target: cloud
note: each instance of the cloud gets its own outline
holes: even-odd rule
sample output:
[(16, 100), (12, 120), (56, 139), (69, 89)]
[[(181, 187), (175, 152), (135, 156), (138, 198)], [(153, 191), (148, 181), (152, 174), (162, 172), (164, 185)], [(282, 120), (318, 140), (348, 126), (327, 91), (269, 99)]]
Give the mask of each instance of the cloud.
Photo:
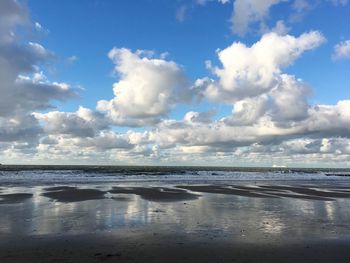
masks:
[(69, 57), (66, 59), (66, 61), (68, 64), (72, 64), (76, 62), (78, 59), (78, 57), (74, 55)]
[(12, 0), (2, 0), (0, 3), (0, 44), (10, 43), (15, 41), (16, 36), (15, 34), (17, 26), (21, 25), (21, 26), (25, 25), (29, 23), (27, 9), (22, 5), (20, 5), (18, 1)]
[(0, 2), (0, 95), (0, 141), (12, 141), (33, 140), (37, 138), (42, 129), (32, 115), (33, 110), (40, 110), (50, 108), (52, 100), (58, 100), (63, 101), (75, 96), (75, 91), (66, 83), (50, 82), (40, 70), (40, 66), (53, 58), (54, 54), (38, 43), (30, 41), (26, 43), (18, 39), (17, 32), (19, 27), (24, 30), (32, 25), (29, 20), (27, 9), (17, 1), (11, 0), (4, 0)]
[(184, 121), (186, 122), (190, 122), (211, 123), (212, 121), (213, 116), (214, 118), (215, 113), (214, 109), (206, 112), (197, 112), (191, 111), (186, 113), (184, 117)]
[(280, 75), (280, 80), (277, 86), (271, 90), (268, 94), (271, 100), (271, 109), (269, 109), (269, 114), (274, 122), (278, 122), (285, 125), (292, 121), (299, 121), (307, 118), (308, 114), (308, 108), (309, 106), (307, 100), (308, 95), (311, 93), (309, 87), (300, 80), (297, 79), (293, 76), (285, 74)]
[(102, 130), (105, 130), (109, 128), (108, 122), (104, 115), (98, 112), (95, 112), (89, 109), (82, 107), (80, 107), (77, 112), (61, 112), (57, 111), (49, 112), (44, 114), (38, 113), (33, 114), (39, 121), (43, 123), (44, 130), (48, 135), (57, 134), (70, 135), (74, 137), (93, 137)]
[(42, 128), (37, 121), (34, 116), (30, 115), (17, 115), (6, 118), (0, 118), (0, 142), (34, 142), (38, 140), (39, 136), (41, 136), (43, 132)]
[[(243, 37), (250, 31), (253, 26), (258, 26), (260, 32), (265, 33), (269, 31), (277, 32), (283, 34), (287, 33), (291, 29), (284, 22), (278, 21), (273, 29), (270, 29), (267, 23), (270, 17), (270, 12), (273, 7), (283, 3), (288, 4), (289, 12), (284, 11), (289, 16), (281, 18), (291, 23), (293, 23), (302, 21), (306, 14), (320, 5), (320, 1), (314, 0), (239, 0), (235, 0), (233, 3), (233, 12), (231, 18), (231, 31), (241, 37)], [(348, 4), (348, 0), (326, 0), (336, 6), (344, 6)]]
[(244, 36), (248, 31), (250, 24), (257, 22), (262, 22), (268, 17), (270, 8), (273, 6), (285, 1), (287, 0), (235, 0), (234, 3), (233, 13), (231, 18), (232, 24), (232, 32), (240, 36)]
[[(272, 33), (264, 35), (261, 40), (249, 47), (237, 42), (223, 51), (234, 49), (227, 53), (218, 52), (220, 60), (224, 66), (223, 69), (211, 68), (216, 73), (221, 70), (229, 70), (228, 74), (217, 75), (226, 77), (230, 81), (220, 85), (234, 84), (237, 89), (251, 88), (255, 81), (268, 80), (260, 82), (266, 85), (257, 93), (249, 91), (245, 96), (237, 97), (235, 90), (228, 92), (222, 87), (216, 91), (216, 100), (220, 102), (226, 102), (233, 105), (232, 114), (221, 119), (212, 121), (206, 112), (187, 112), (183, 121), (171, 120), (164, 120), (158, 124), (156, 129), (150, 132), (149, 139), (153, 144), (158, 145), (159, 149), (166, 149), (174, 155), (196, 154), (202, 158), (208, 158), (214, 154), (221, 157), (233, 155), (240, 158), (259, 156), (261, 162), (266, 162), (270, 153), (285, 161), (302, 161), (302, 154), (314, 155), (314, 160), (322, 160), (322, 155), (327, 154), (327, 158), (336, 158), (350, 162), (350, 157), (345, 157), (348, 153), (350, 115), (348, 111), (350, 100), (339, 101), (336, 105), (310, 105), (307, 100), (311, 92), (311, 88), (295, 76), (283, 73), (282, 69), (295, 61), (304, 51), (315, 48), (325, 41), (320, 33), (315, 31), (304, 34), (298, 37), (282, 36)], [(196, 81), (194, 88), (205, 87), (203, 95), (212, 98), (210, 91), (220, 83), (209, 78), (204, 78)], [(340, 153), (335, 151), (325, 152), (325, 141), (337, 141), (345, 142), (340, 159)], [(265, 45), (274, 47), (273, 52), (269, 53)], [(295, 159), (291, 158), (291, 154), (299, 157)], [(240, 81), (235, 80), (238, 75)]]
[(152, 125), (159, 121), (161, 117), (165, 117), (176, 103), (189, 102), (192, 95), (182, 68), (173, 61), (168, 61), (164, 59), (154, 57), (152, 53), (139, 50), (135, 52), (124, 48), (120, 49), (114, 47), (109, 53), (109, 57), (115, 64), (115, 71), (121, 79), (113, 85), (113, 89), (115, 97), (109, 101), (99, 101), (97, 108), (100, 111), (106, 112), (114, 124), (130, 126)]
[(104, 150), (113, 149), (130, 149), (134, 147), (134, 145), (130, 143), (128, 138), (127, 135), (122, 134), (118, 134), (114, 132), (108, 131), (104, 132), (102, 132), (96, 136), (95, 137), (80, 139), (82, 138), (76, 139), (75, 140), (74, 145), (79, 147), (82, 148), (86, 148), (86, 147), (104, 151)]
[[(208, 3), (207, 2), (215, 1), (216, 0), (196, 0), (196, 3), (200, 5), (204, 5)], [(230, 2), (230, 0), (217, 0), (217, 2), (222, 3), (220, 4), (225, 4)]]
[[(285, 157), (294, 152), (297, 152), (295, 144), (289, 142), (302, 142), (339, 139), (348, 143), (345, 148), (349, 150), (350, 132), (348, 125), (350, 121), (350, 115), (346, 109), (350, 106), (350, 101), (341, 101), (334, 105), (325, 105), (309, 106), (306, 110), (307, 117), (302, 120), (295, 121), (290, 126), (278, 126), (270, 117), (266, 111), (260, 110), (261, 119), (254, 118), (246, 119), (243, 115), (242, 119), (251, 121), (239, 122), (239, 125), (235, 125), (227, 124), (225, 119), (210, 123), (173, 121), (168, 120), (161, 123), (156, 130), (150, 133), (150, 138), (161, 148), (169, 148), (176, 149), (177, 147), (200, 151), (203, 153), (232, 153), (237, 149), (241, 147), (250, 147), (255, 148), (259, 144), (260, 152), (264, 151), (267, 153), (279, 150), (283, 144)], [(308, 144), (309, 153), (316, 153), (325, 152), (325, 148), (311, 149), (312, 144)], [(254, 113), (257, 110), (249, 106), (255, 105), (247, 103), (247, 107)], [(348, 150), (343, 150), (342, 153), (349, 153)], [(298, 150), (298, 154), (302, 154), (302, 150)], [(249, 114), (249, 110), (246, 110), (245, 114)]]
[(34, 23), (36, 30), (40, 31), (44, 29), (43, 28), (42, 26), (39, 22), (35, 22), (35, 25)]
[(309, 2), (305, 0), (295, 0), (292, 5), (292, 8), (298, 12), (299, 13), (304, 12), (306, 10), (310, 9), (311, 7)]
[(336, 105), (317, 105), (309, 109), (309, 118), (302, 122), (301, 126), (306, 133), (310, 132), (315, 134), (319, 136), (330, 137), (336, 137), (336, 136), (349, 138), (350, 127), (349, 129), (350, 115), (349, 110), (350, 104), (350, 100), (342, 100), (338, 101)]
[(104, 162), (106, 163), (112, 159), (112, 155), (115, 151), (120, 152), (125, 152), (132, 151), (133, 146), (127, 140), (126, 136), (111, 132), (102, 132), (94, 137), (82, 138), (76, 138), (61, 136), (51, 136), (46, 140), (42, 140), (41, 143), (37, 145), (34, 159), (58, 162), (61, 160), (66, 163), (68, 157), (70, 163), (74, 162), (83, 163), (86, 159), (88, 164), (92, 162), (97, 163)]
[(188, 1), (183, 1), (184, 3), (179, 6), (176, 10), (175, 15), (176, 20), (181, 23), (185, 21), (188, 13), (191, 9), (193, 9), (198, 6), (199, 6), (203, 7), (207, 5), (208, 2), (217, 2), (221, 4), (225, 4), (230, 2), (230, 0), (192, 0), (190, 1), (186, 0)]
[(239, 160), (250, 159), (254, 158), (256, 160), (267, 163), (272, 162), (276, 162), (284, 165), (293, 166), (297, 165), (304, 166), (310, 166), (337, 167), (345, 165), (349, 165), (350, 159), (350, 140), (346, 138), (326, 138), (320, 139), (298, 138), (285, 141), (277, 145), (266, 145), (254, 144), (244, 150), (235, 150), (235, 158)]
[(282, 36), (272, 32), (264, 35), (258, 42), (249, 47), (240, 42), (236, 42), (224, 49), (217, 52), (219, 60), (222, 64), (222, 68), (214, 67), (209, 62), (209, 67), (218, 78), (217, 82), (206, 80), (203, 84), (205, 88), (204, 92), (207, 97), (215, 101), (231, 103), (247, 98), (258, 96), (271, 90), (285, 80), (281, 77), (282, 69), (292, 64), (305, 51), (314, 49), (325, 41), (324, 37), (317, 31), (312, 31), (296, 37), (289, 35)]
[(227, 117), (223, 118), (223, 121), (227, 124), (231, 126), (242, 126), (254, 124), (259, 119), (263, 116), (269, 107), (269, 97), (265, 94), (255, 98), (248, 98), (239, 101), (234, 104), (234, 110), (232, 115)]
[[(225, 0), (193, 0), (198, 5), (204, 7), (210, 2), (217, 2), (223, 4), (232, 3), (233, 9), (230, 19), (231, 32), (243, 38), (249, 32), (264, 34), (268, 32), (275, 32), (279, 34), (287, 34), (291, 29), (291, 24), (302, 21), (307, 14), (321, 5), (322, 1), (316, 0), (231, 0), (233, 1)], [(187, 11), (191, 8), (195, 7), (187, 2), (176, 9), (176, 18), (179, 22), (183, 22), (186, 19)], [(288, 11), (284, 10), (283, 13), (279, 13), (280, 20), (273, 22), (275, 25), (271, 25), (271, 20), (273, 21), (270, 16), (271, 10), (274, 7), (283, 3), (287, 6)], [(347, 5), (349, 1), (347, 0), (326, 0), (325, 2), (331, 3), (334, 6), (338, 6), (343, 7)], [(285, 15), (283, 18), (280, 14)]]
[(280, 35), (284, 35), (288, 33), (291, 29), (291, 28), (287, 26), (283, 20), (278, 20), (275, 25), (271, 30), (271, 31), (276, 33)]
[(345, 40), (334, 46), (334, 52), (332, 56), (333, 61), (334, 60), (349, 59), (350, 57), (350, 40)]
[(147, 145), (143, 145), (142, 142), (148, 135), (143, 133), (130, 132), (122, 134), (108, 130), (104, 130), (95, 134), (93, 137), (75, 137), (71, 135), (65, 135), (55, 134), (44, 137), (37, 146), (34, 158), (42, 160), (66, 163), (68, 157), (70, 162), (83, 163), (108, 163), (113, 164), (123, 162), (129, 162), (133, 159), (144, 158), (153, 154), (152, 148)]
[(333, 5), (338, 6), (344, 6), (348, 4), (348, 0), (327, 0), (330, 1)]
[(188, 7), (186, 5), (182, 5), (177, 9), (176, 13), (176, 17), (177, 21), (182, 22), (184, 22), (186, 15), (186, 11), (187, 13)]

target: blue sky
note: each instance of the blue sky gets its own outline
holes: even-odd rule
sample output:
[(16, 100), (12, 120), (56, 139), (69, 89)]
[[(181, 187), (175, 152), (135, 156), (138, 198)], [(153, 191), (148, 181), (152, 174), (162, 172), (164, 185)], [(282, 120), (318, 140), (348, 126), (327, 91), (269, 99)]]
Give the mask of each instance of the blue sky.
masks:
[[(107, 57), (108, 51), (113, 47), (126, 47), (133, 50), (138, 49), (153, 50), (157, 52), (169, 52), (169, 58), (174, 59), (186, 69), (186, 74), (193, 80), (199, 77), (208, 75), (208, 71), (205, 67), (204, 60), (216, 60), (215, 49), (223, 49), (234, 41), (241, 41), (248, 44), (256, 42), (260, 37), (256, 27), (244, 37), (237, 36), (231, 32), (229, 19), (232, 12), (231, 4), (222, 5), (214, 1), (208, 3), (204, 6), (196, 5), (194, 1), (153, 1), (149, 0), (137, 1), (110, 1), (106, 0), (90, 1), (49, 1), (29, 0), (28, 4), (33, 20), (37, 21), (50, 32), (41, 38), (40, 42), (58, 55), (61, 59), (72, 56), (77, 56), (78, 60), (71, 66), (62, 65), (53, 77), (82, 85), (86, 90), (82, 95), (84, 99), (83, 103), (72, 102), (72, 105), (62, 105), (65, 109), (72, 110), (78, 103), (93, 108), (97, 98), (101, 99), (112, 96), (111, 86), (114, 81), (111, 76), (112, 64)], [(343, 40), (350, 38), (350, 33), (347, 25), (350, 24), (349, 6), (334, 6), (326, 1), (321, 1), (304, 14), (300, 21), (295, 22), (290, 25), (291, 29), (289, 33), (297, 35), (310, 30), (320, 30), (327, 38), (327, 43), (317, 50), (307, 54), (287, 70), (296, 74), (312, 85), (314, 89), (313, 99), (318, 102), (327, 103), (334, 103), (343, 97), (347, 89), (344, 85), (350, 72), (349, 61), (343, 61), (335, 63), (331, 60), (334, 45)], [(266, 21), (272, 27), (277, 20), (289, 18), (292, 1), (287, 2), (271, 7), (270, 16)], [(184, 5), (189, 7), (183, 22), (176, 20), (176, 11)], [(318, 77), (325, 74), (326, 79)], [(330, 91), (329, 83), (333, 86)]]
[[(169, 52), (169, 58), (174, 59), (185, 68), (187, 76), (194, 80), (199, 77), (208, 75), (208, 71), (205, 67), (205, 59), (215, 59), (215, 50), (219, 47), (228, 45), (235, 38), (231, 35), (228, 22), (228, 18), (232, 10), (226, 6), (210, 3), (210, 9), (204, 8), (193, 8), (186, 21), (182, 22), (176, 21), (176, 10), (182, 5), (173, 1), (85, 1), (83, 5), (78, 1), (48, 1), (44, 3), (40, 1), (28, 1), (34, 17), (44, 26), (50, 30), (49, 34), (42, 39), (43, 43), (62, 57), (78, 56), (79, 60), (70, 67), (63, 67), (56, 77), (80, 84), (87, 89), (82, 95), (84, 99), (84, 106), (94, 107), (96, 103), (96, 96), (100, 99), (111, 97), (113, 93), (111, 87), (114, 81), (111, 73), (113, 65), (106, 55), (112, 47), (126, 47), (134, 50), (138, 49), (153, 50), (158, 53)], [(74, 110), (73, 105), (68, 110)], [(64, 13), (65, 19), (61, 20)]]
[[(18, 61), (6, 55), (14, 46), (27, 51), (31, 43), (39, 44), (45, 52), (27, 55), (32, 69), (28, 71), (16, 66), (1, 65), (4, 71), (18, 77), (3, 83), (0, 92), (8, 94), (6, 101), (14, 100), (12, 105), (24, 105), (14, 94), (23, 94), (23, 98), (30, 97), (29, 106), (18, 106), (15, 111), (5, 110), (0, 117), (0, 148), (4, 149), (3, 161), (16, 163), (25, 156), (36, 163), (63, 162), (85, 163), (93, 160), (97, 163), (119, 164), (129, 163), (196, 164), (245, 165), (247, 158), (256, 158), (254, 165), (318, 166), (327, 158), (327, 166), (350, 165), (350, 145), (347, 135), (349, 111), (350, 55), (350, 3), (345, 0), (248, 0), (182, 0), (174, 1), (158, 0), (128, 1), (92, 0), (74, 1), (4, 0), (3, 5), (3, 27), (0, 32), (5, 38), (9, 32), (16, 32), (8, 41), (3, 39), (1, 55), (12, 65)], [(333, 119), (338, 124), (328, 127)], [(30, 83), (33, 90), (23, 88)], [(211, 69), (205, 61), (211, 61)], [(70, 88), (62, 89), (63, 83)], [(253, 49), (260, 44), (262, 48)], [(81, 105), (85, 111), (79, 111)], [(333, 116), (340, 116), (337, 121)], [(116, 147), (105, 147), (110, 144)]]

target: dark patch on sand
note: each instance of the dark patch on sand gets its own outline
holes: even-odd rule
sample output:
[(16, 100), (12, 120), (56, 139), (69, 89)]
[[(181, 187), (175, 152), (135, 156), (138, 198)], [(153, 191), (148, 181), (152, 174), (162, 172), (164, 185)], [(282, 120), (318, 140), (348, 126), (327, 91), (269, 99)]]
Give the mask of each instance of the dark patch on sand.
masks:
[(240, 189), (234, 188), (231, 186), (208, 185), (196, 185), (192, 186), (176, 186), (179, 188), (188, 190), (196, 192), (212, 193), (219, 194), (224, 194), (241, 196), (248, 197), (266, 198), (270, 197), (272, 198), (276, 198), (275, 196), (271, 196), (260, 193), (257, 193), (253, 191), (245, 189)]
[(188, 192), (184, 190), (180, 189), (167, 188), (161, 187), (113, 187), (113, 189), (109, 191), (109, 193), (116, 194), (135, 194), (140, 196), (144, 199), (149, 201), (164, 202), (170, 202), (190, 200), (197, 199), (199, 196)]
[(118, 201), (128, 201), (132, 200), (128, 197), (120, 196), (115, 196), (111, 198), (110, 199)]
[(106, 192), (94, 189), (67, 189), (65, 190), (48, 192), (41, 194), (44, 196), (55, 200), (61, 202), (76, 202), (90, 200), (103, 199)]
[[(271, 191), (271, 189), (267, 189), (257, 186), (251, 186), (235, 185), (229, 185), (232, 187), (243, 190), (246, 190), (258, 192), (262, 192), (265, 193), (263, 192), (270, 193)], [(274, 192), (284, 192), (286, 191), (282, 190), (275, 189)]]
[(330, 198), (317, 196), (306, 195), (302, 195), (290, 193), (282, 193), (278, 192), (274, 193), (272, 192), (269, 194), (272, 194), (280, 197), (284, 197), (300, 199), (307, 200), (312, 200), (329, 201), (333, 201), (335, 200)]
[(24, 201), (30, 198), (32, 198), (33, 194), (27, 193), (15, 193), (13, 194), (1, 194), (0, 197), (0, 204), (9, 203), (19, 203)]
[(277, 190), (283, 190), (293, 192), (299, 194), (316, 197), (335, 198), (350, 198), (350, 193), (340, 192), (334, 191), (322, 191), (308, 188), (304, 187), (288, 186), (278, 186), (269, 185), (265, 186), (260, 186), (266, 189)]
[(232, 185), (190, 185), (186, 186), (178, 186), (176, 187), (196, 192), (211, 193), (220, 194), (235, 195), (248, 197), (269, 198), (275, 198), (284, 197), (301, 199), (308, 200), (335, 201), (331, 198), (345, 198), (350, 197), (350, 193), (331, 191), (333, 192), (320, 191), (302, 187), (282, 186), (254, 186)]
[(49, 191), (59, 191), (66, 190), (77, 189), (77, 187), (69, 186), (57, 186), (55, 187), (51, 187), (45, 188), (42, 190)]
[(295, 194), (285, 190), (286, 189), (282, 189), (272, 188), (274, 189), (261, 187), (259, 186), (255, 187), (249, 186), (240, 186), (236, 185), (238, 186), (234, 186), (235, 188), (248, 190), (265, 193), (267, 194), (276, 196), (280, 197), (299, 198), (297, 199), (312, 200), (330, 201), (334, 201), (335, 200), (327, 197), (320, 196), (316, 196), (301, 194)]
[(350, 191), (349, 190), (341, 189), (335, 189), (337, 190), (331, 189), (327, 189), (327, 191), (330, 191), (338, 193), (345, 193), (350, 194)]

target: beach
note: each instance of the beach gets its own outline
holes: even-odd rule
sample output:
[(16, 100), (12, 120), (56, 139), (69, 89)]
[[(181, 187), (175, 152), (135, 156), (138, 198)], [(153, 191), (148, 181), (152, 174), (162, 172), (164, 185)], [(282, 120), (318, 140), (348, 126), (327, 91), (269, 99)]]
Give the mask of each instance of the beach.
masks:
[(350, 263), (350, 0), (142, 0), (138, 1), (106, 0), (55, 1), (33, 0), (0, 0), (0, 263), (95, 263), (99, 262), (158, 263)]
[[(350, 182), (345, 176), (327, 176), (323, 173), (236, 172), (228, 171), (182, 172), (144, 173), (125, 176), (126, 172), (116, 173), (90, 173), (75, 170), (33, 171), (4, 171), (0, 177), (0, 263), (19, 262), (347, 262), (350, 252)], [(70, 180), (65, 179), (68, 173)]]

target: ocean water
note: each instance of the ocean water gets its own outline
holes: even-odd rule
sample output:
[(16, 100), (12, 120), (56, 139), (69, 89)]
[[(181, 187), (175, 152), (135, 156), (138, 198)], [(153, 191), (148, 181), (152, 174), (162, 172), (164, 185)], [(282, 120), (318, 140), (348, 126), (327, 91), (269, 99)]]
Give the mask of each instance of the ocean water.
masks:
[(121, 166), (110, 167), (102, 166), (101, 167), (91, 166), (0, 166), (0, 185), (4, 186), (9, 185), (17, 185), (22, 186), (54, 184), (83, 184), (124, 183), (164, 183), (168, 184), (185, 183), (201, 184), (226, 183), (252, 183), (264, 181), (271, 183), (285, 183), (290, 182), (339, 184), (350, 181), (350, 170), (326, 169), (281, 169), (255, 168), (195, 167), (145, 167), (131, 166), (127, 167)]

